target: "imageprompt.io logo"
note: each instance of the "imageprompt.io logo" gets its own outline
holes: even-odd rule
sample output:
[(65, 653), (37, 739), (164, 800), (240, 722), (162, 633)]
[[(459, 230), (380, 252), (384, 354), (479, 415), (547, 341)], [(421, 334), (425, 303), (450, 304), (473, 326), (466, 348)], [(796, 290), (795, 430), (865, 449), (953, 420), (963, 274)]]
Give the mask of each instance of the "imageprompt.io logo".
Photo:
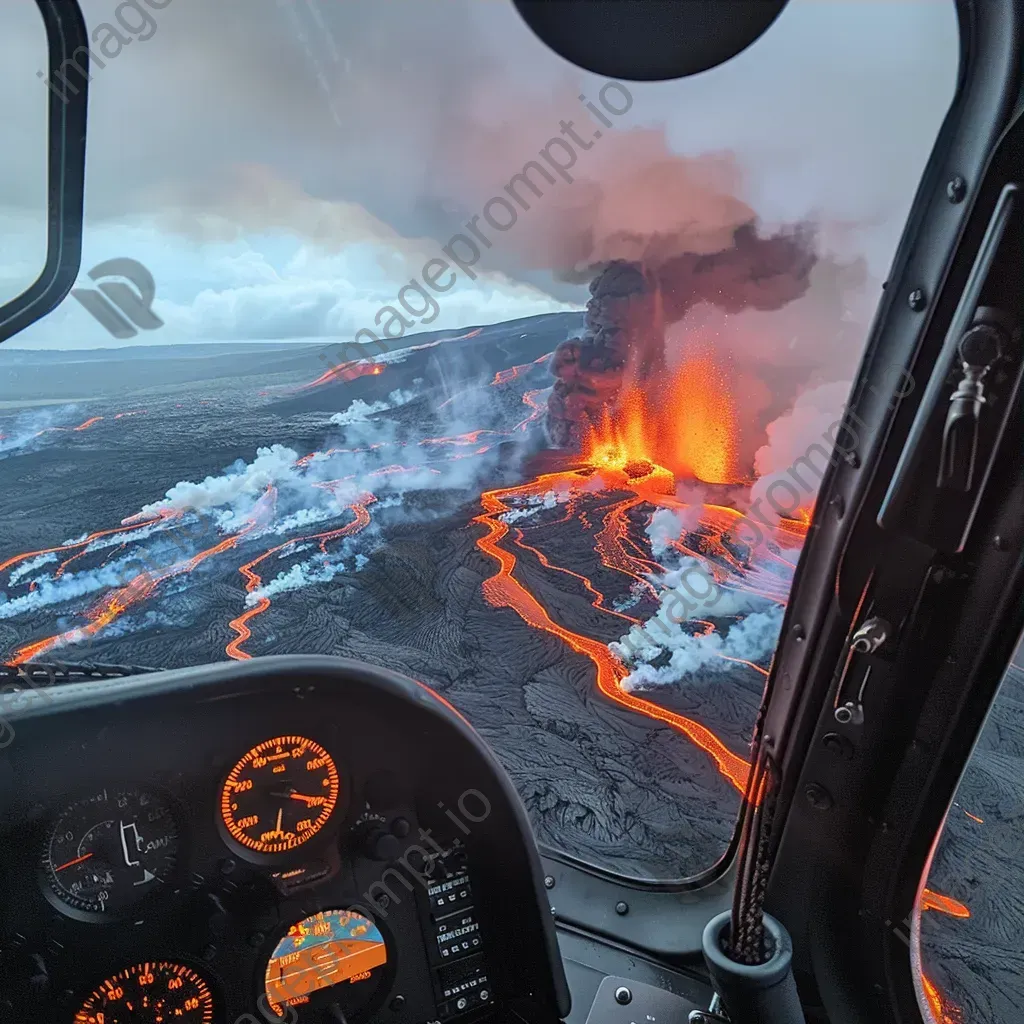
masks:
[[(97, 289), (77, 288), (70, 293), (114, 338), (123, 339), (134, 337), (141, 330), (154, 330), (163, 326), (163, 322), (151, 309), (155, 296), (155, 281), (147, 268), (137, 261), (129, 258), (115, 258), (98, 264), (88, 272), (88, 276), (97, 283)], [(104, 280), (109, 278), (119, 278), (124, 280)]]

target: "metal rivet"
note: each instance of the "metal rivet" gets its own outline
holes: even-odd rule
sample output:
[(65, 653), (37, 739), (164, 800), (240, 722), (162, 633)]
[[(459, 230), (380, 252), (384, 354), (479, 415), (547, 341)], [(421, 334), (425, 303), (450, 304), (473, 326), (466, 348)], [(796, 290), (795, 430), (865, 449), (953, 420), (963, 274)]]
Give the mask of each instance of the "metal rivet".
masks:
[(824, 748), (830, 752), (845, 759), (852, 759), (854, 752), (854, 747), (851, 741), (847, 737), (837, 733), (829, 733), (823, 736), (822, 741)]
[(908, 303), (911, 309), (916, 312), (922, 311), (925, 307), (926, 303), (925, 299), (925, 295), (922, 289), (916, 288), (911, 291), (908, 296)]
[(809, 804), (816, 810), (829, 810), (833, 805), (833, 800), (830, 794), (820, 785), (816, 783), (810, 783), (805, 789), (804, 794)]
[(393, 1012), (397, 1012), (403, 1008), (406, 1002), (405, 996), (398, 994), (389, 1002), (389, 1009)]
[(1007, 550), (1008, 546), (1006, 539), (1000, 535), (996, 535), (993, 539), (993, 545), (996, 550), (1001, 551)]
[(621, 986), (615, 989), (614, 998), (618, 1004), (625, 1005), (631, 1002), (632, 996), (630, 989), (624, 986)]
[(801, 641), (805, 638), (806, 634), (803, 626), (798, 623), (793, 626), (791, 632), (794, 637), (797, 641)]
[(947, 182), (946, 190), (947, 198), (951, 203), (956, 204), (962, 202), (966, 195), (967, 188), (965, 179), (961, 175), (956, 175)]
[(624, 915), (628, 913), (629, 908), (628, 904), (624, 901), (620, 901), (616, 903), (615, 908), (616, 913), (620, 915)]
[(829, 504), (833, 510), (837, 520), (842, 520), (845, 513), (845, 500), (842, 495), (837, 494), (833, 496)]
[(550, 875), (546, 875), (544, 879), (545, 888), (549, 889), (549, 890), (554, 888), (556, 883), (554, 877)]

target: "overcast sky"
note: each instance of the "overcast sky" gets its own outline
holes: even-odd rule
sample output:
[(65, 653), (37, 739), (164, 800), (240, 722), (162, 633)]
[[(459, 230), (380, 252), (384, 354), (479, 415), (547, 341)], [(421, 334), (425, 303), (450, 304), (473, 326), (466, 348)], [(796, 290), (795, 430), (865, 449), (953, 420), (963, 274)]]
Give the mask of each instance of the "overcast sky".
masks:
[[(577, 96), (596, 102), (604, 81), (580, 72), (546, 50), (521, 22), (508, 0), (162, 0), (163, 10), (105, 0), (82, 0), (91, 31), (101, 40), (121, 10), (122, 51), (95, 69), (91, 84), (84, 272), (102, 260), (128, 255), (147, 264), (157, 282), (157, 311), (167, 326), (129, 343), (244, 339), (347, 338), (366, 325), (452, 236), (570, 121), (589, 139), (598, 125)], [(762, 40), (723, 67), (677, 83), (627, 84), (633, 104), (578, 156), (571, 185), (560, 179), (483, 252), (475, 281), (460, 273), (424, 331), (578, 307), (587, 296), (579, 281), (591, 260), (643, 252), (655, 235), (677, 236), (696, 250), (714, 248), (723, 230), (754, 214), (771, 226), (814, 218), (824, 254), (839, 262), (866, 261), (841, 300), (866, 324), (923, 167), (954, 90), (959, 49), (952, 0), (794, 0)], [(37, 76), (46, 61), (34, 4), (0, 4), (0, 76), (8, 141), (0, 171), (0, 288), (4, 298), (38, 268), (45, 85)], [(69, 297), (53, 315), (4, 345), (108, 346), (113, 340)]]

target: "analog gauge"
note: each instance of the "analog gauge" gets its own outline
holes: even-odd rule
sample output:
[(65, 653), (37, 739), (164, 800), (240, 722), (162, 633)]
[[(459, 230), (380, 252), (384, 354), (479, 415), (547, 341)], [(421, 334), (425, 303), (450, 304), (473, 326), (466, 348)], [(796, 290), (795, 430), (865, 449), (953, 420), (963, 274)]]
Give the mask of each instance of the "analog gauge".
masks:
[(268, 1004), (278, 1017), (285, 1017), (284, 1008), (312, 1003), (324, 1006), (335, 1004), (342, 1014), (335, 1018), (341, 1020), (363, 1008), (379, 987), (382, 971), (388, 960), (387, 947), (379, 928), (363, 915), (348, 910), (325, 910), (296, 923), (275, 946), (265, 969), (264, 985)]
[(73, 1019), (73, 1024), (172, 1024), (213, 1024), (214, 1000), (209, 986), (197, 973), (184, 965), (155, 961), (135, 965), (106, 980), (89, 996)]
[(179, 848), (179, 833), (174, 813), (168, 799), (151, 790), (139, 788), (102, 790), (74, 802), (61, 812), (49, 833), (42, 860), (42, 872), (49, 891), (62, 905), (87, 914), (116, 916), (167, 881), (174, 874)]
[(318, 744), (304, 737), (289, 735), (266, 740), (248, 751), (231, 770), (221, 790), (220, 805), (221, 817), (230, 836), (243, 847), (260, 854), (276, 854), (294, 849), (314, 837), (328, 822), (337, 804), (340, 790), (339, 772), (331, 756)]

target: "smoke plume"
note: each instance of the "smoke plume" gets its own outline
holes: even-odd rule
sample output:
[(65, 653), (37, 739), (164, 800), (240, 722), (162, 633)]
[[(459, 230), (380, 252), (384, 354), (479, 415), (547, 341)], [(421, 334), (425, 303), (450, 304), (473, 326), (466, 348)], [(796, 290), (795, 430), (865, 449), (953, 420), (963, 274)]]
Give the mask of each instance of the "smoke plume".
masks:
[(734, 229), (729, 247), (710, 254), (684, 250), (657, 261), (655, 242), (662, 256), (669, 241), (659, 236), (651, 240), (644, 262), (613, 261), (601, 268), (591, 283), (584, 337), (565, 342), (555, 351), (551, 369), (557, 380), (548, 404), (548, 431), (553, 443), (563, 448), (577, 442), (588, 423), (595, 423), (603, 406), (617, 398), (627, 373), (647, 390), (654, 390), (666, 367), (666, 328), (682, 319), (694, 307), (704, 302), (732, 314), (748, 309), (776, 310), (806, 293), (816, 260), (812, 232), (807, 225), (763, 238), (752, 221)]

